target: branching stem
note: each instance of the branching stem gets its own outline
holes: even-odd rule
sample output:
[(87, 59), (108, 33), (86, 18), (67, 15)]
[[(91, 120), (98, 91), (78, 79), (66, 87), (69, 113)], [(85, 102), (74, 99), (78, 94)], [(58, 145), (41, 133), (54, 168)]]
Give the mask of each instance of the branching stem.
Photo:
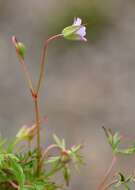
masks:
[(24, 58), (20, 55), (18, 47), (18, 42), (15, 36), (12, 37), (12, 42), (16, 50), (17, 56), (18, 54), (19, 61), (21, 64), (23, 68), (24, 73), (29, 87), (32, 97), (33, 101), (34, 99), (35, 111), (35, 120), (37, 128), (37, 175), (39, 175), (41, 168), (42, 164), (40, 162), (41, 155), (40, 134), (41, 125), (40, 120), (39, 100), (39, 93), (41, 85), (44, 75), (45, 65), (45, 61), (48, 45), (51, 41), (60, 37), (62, 37), (62, 34), (57, 34), (47, 39), (44, 44), (43, 47), (41, 55), (40, 66), (40, 72), (38, 82), (36, 88), (37, 89), (34, 89), (32, 81), (31, 76), (29, 73), (24, 61)]

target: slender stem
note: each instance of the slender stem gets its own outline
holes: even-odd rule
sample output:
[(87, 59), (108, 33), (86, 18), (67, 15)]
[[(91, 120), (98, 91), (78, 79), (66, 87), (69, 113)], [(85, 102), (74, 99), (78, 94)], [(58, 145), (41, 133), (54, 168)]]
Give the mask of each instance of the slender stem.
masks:
[(113, 181), (104, 187), (103, 190), (107, 190), (108, 189), (113, 185), (115, 185), (118, 181), (119, 180), (115, 180)]
[(45, 60), (47, 52), (47, 50), (49, 42), (62, 36), (62, 34), (58, 34), (56, 35), (55, 35), (46, 40), (43, 46), (42, 52), (41, 55), (40, 66), (41, 64), (40, 69), (40, 73), (37, 85), (36, 91), (37, 95), (38, 95), (40, 88), (43, 77), (45, 70), (44, 72), (45, 68)]
[(42, 155), (42, 159), (40, 161), (40, 165), (41, 167), (45, 159), (48, 155), (48, 154), (52, 149), (56, 149), (61, 150), (61, 149), (57, 144), (53, 144), (49, 146), (45, 149), (45, 150)]
[(31, 151), (31, 140), (29, 140), (27, 141), (28, 145), (28, 150)]
[(24, 73), (29, 87), (30, 91), (32, 93), (32, 97), (34, 93), (34, 90), (31, 77), (29, 73), (25, 63), (24, 60), (19, 57), (19, 60), (23, 68)]
[(18, 42), (15, 36), (12, 37), (12, 42), (16, 50), (16, 51), (19, 61), (23, 68), (24, 74), (26, 78), (28, 85), (29, 88), (32, 95), (32, 97), (34, 93), (35, 95), (33, 85), (31, 77), (31, 75), (30, 75), (25, 63), (24, 60), (20, 55), (18, 51), (17, 46), (16, 46)]
[(99, 190), (104, 190), (104, 186), (113, 168), (113, 167), (117, 160), (115, 155), (114, 154), (110, 165), (108, 169), (105, 174), (105, 175), (98, 188), (96, 189)]
[(18, 190), (19, 190), (19, 186), (15, 183), (13, 181), (9, 180), (9, 184), (14, 188)]
[(58, 165), (58, 164), (53, 168), (52, 169), (52, 170), (45, 175), (46, 178), (51, 176), (55, 174), (56, 172), (61, 170), (63, 167), (63, 165)]
[(45, 67), (45, 59), (46, 55), (49, 42), (53, 40), (62, 36), (62, 34), (57, 34), (59, 35), (55, 35), (46, 40), (43, 47), (41, 55), (40, 66), (40, 72), (38, 81), (37, 85), (36, 90), (33, 95), (35, 102), (34, 100), (35, 104), (36, 119), (37, 131), (37, 152), (38, 150), (37, 155), (37, 175), (39, 174), (42, 167), (42, 162), (40, 163), (41, 152), (40, 143), (40, 125), (39, 110), (38, 96), (42, 80), (43, 80), (44, 73)]
[(35, 123), (36, 121), (37, 131), (37, 175), (38, 175), (40, 171), (40, 167), (39, 166), (41, 153), (40, 140), (40, 122), (39, 107), (39, 101), (37, 96), (34, 100), (35, 106), (35, 115), (36, 113), (35, 118), (36, 116), (36, 119)]

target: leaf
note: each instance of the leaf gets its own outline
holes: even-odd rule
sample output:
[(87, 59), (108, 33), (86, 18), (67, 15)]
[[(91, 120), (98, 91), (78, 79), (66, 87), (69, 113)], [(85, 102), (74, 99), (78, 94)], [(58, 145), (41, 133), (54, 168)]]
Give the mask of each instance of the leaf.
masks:
[(74, 146), (70, 149), (74, 152), (75, 152), (79, 151), (82, 147), (82, 145), (80, 144), (75, 146)]
[(11, 161), (10, 159), (11, 167), (12, 168), (10, 168), (14, 175), (20, 186), (21, 187), (23, 187), (25, 180), (25, 176), (23, 172), (23, 170), (20, 164), (16, 162), (16, 161), (12, 159)]
[(49, 160), (46, 161), (46, 163), (50, 163), (48, 164), (55, 162), (56, 162), (60, 160), (60, 157), (58, 156), (53, 156), (55, 157), (50, 157)]
[(6, 142), (8, 140), (4, 139), (0, 139), (0, 151), (4, 150), (3, 149), (3, 146)]
[(15, 146), (18, 142), (18, 139), (13, 139), (15, 140), (11, 140), (13, 141), (9, 143), (7, 147), (7, 152), (12, 153), (14, 150)]
[(66, 183), (67, 186), (69, 186), (69, 182), (71, 177), (70, 169), (68, 167), (64, 167), (63, 172), (64, 179)]
[(119, 172), (120, 180), (121, 182), (125, 182), (125, 178), (123, 174)]
[(65, 149), (65, 142), (63, 138), (62, 142), (55, 134), (53, 136), (54, 140), (59, 147), (63, 149)]
[(117, 149), (119, 144), (120, 144), (121, 140), (121, 135), (120, 137), (119, 133), (116, 132), (113, 136), (112, 145), (114, 151)]
[(118, 178), (118, 182), (114, 185), (115, 188), (119, 188), (120, 186), (125, 188), (125, 190), (130, 190), (130, 186), (129, 186), (133, 181), (134, 183), (134, 176), (131, 176), (125, 177), (124, 174), (123, 175), (120, 171), (118, 174), (119, 180)]
[(123, 154), (130, 155), (134, 153), (135, 153), (135, 147), (129, 147), (131, 148), (124, 149), (120, 149), (116, 152)]
[(113, 152), (116, 153), (118, 152), (118, 148), (120, 144), (121, 140), (121, 138), (120, 134), (116, 132), (116, 133), (113, 134), (111, 130), (109, 129), (105, 129), (107, 128), (103, 127), (105, 134), (109, 143), (112, 148)]
[(66, 144), (64, 139), (62, 139), (62, 146), (65, 150), (66, 147)]

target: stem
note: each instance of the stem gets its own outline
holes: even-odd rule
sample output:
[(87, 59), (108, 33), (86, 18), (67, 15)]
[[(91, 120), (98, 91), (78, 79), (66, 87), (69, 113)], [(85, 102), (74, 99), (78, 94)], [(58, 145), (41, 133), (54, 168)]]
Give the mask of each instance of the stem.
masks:
[(57, 34), (59, 35), (55, 35), (46, 40), (43, 47), (41, 56), (40, 65), (40, 73), (37, 85), (36, 91), (34, 91), (33, 96), (35, 104), (36, 121), (37, 129), (37, 152), (38, 150), (37, 155), (37, 174), (38, 176), (42, 167), (42, 162), (40, 163), (41, 152), (40, 143), (40, 125), (39, 110), (38, 96), (42, 80), (43, 80), (44, 73), (45, 67), (45, 59), (46, 55), (49, 42), (53, 40), (62, 36), (62, 34)]
[(19, 60), (23, 68), (24, 73), (29, 87), (30, 91), (32, 94), (33, 95), (34, 94), (34, 90), (32, 82), (32, 80), (29, 73), (25, 63), (24, 60), (19, 57)]
[(118, 181), (119, 180), (114, 180), (114, 181), (110, 183), (103, 188), (103, 190), (107, 190), (109, 188), (113, 185), (115, 185)]
[(29, 140), (27, 141), (28, 145), (28, 150), (31, 151), (31, 140)]
[(106, 182), (113, 168), (113, 167), (117, 160), (115, 155), (114, 154), (110, 165), (108, 169), (105, 174), (105, 175), (98, 188), (96, 189), (99, 190), (104, 190), (104, 185)]
[(45, 149), (45, 150), (42, 155), (42, 159), (40, 161), (40, 166), (42, 166), (43, 162), (47, 156), (49, 152), (53, 149), (56, 149), (61, 150), (61, 149), (57, 144), (53, 144), (49, 146)]
[(45, 175), (46, 178), (52, 176), (53, 175), (62, 168), (63, 168), (63, 165), (59, 165), (54, 168), (49, 172)]
[(40, 169), (40, 164), (39, 166), (41, 153), (40, 140), (40, 123), (39, 108), (39, 102), (38, 97), (35, 97), (34, 101), (35, 105), (35, 115), (36, 119), (35, 123), (36, 121), (37, 131), (37, 175), (39, 175)]
[(9, 180), (9, 184), (14, 188), (18, 190), (19, 190), (19, 186), (15, 183), (13, 181)]
[[(39, 100), (38, 96), (42, 80), (43, 80), (43, 78), (45, 67), (45, 59), (49, 42), (51, 42), (53, 40), (63, 36), (62, 34), (58, 34), (56, 35), (55, 35), (46, 40), (43, 47), (41, 55), (40, 66), (40, 72), (38, 81), (36, 89), (33, 88), (33, 86), (32, 82), (31, 77), (28, 71), (23, 58), (19, 54), (17, 46), (18, 42), (15, 36), (12, 37), (12, 42), (16, 50), (19, 60), (19, 61), (23, 67), (24, 73), (27, 80), (28, 84), (32, 97), (34, 101), (35, 109), (35, 115), (36, 119), (35, 120), (37, 128), (37, 175), (39, 175), (41, 169), (40, 164), (41, 151), (40, 142), (40, 124), (41, 126), (40, 122), (39, 105)], [(42, 167), (42, 164), (41, 165)]]
[(40, 66), (41, 64), (40, 69), (40, 73), (37, 85), (36, 91), (37, 95), (38, 95), (40, 88), (44, 73), (45, 67), (45, 60), (47, 52), (47, 50), (49, 42), (62, 36), (62, 34), (58, 34), (56, 35), (55, 35), (46, 40), (43, 46), (42, 52), (41, 55)]
[(12, 37), (12, 42), (16, 50), (16, 51), (19, 61), (23, 68), (24, 74), (26, 78), (28, 85), (29, 88), (32, 95), (33, 97), (34, 92), (33, 83), (32, 82), (31, 75), (30, 75), (25, 63), (23, 58), (20, 56), (17, 48), (16, 45), (18, 42), (15, 36)]

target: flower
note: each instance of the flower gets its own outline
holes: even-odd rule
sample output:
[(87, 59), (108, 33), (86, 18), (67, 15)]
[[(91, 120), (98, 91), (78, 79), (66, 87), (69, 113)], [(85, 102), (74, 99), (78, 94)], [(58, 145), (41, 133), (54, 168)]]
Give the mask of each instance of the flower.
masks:
[(35, 124), (34, 124), (30, 127), (29, 127), (26, 125), (22, 126), (22, 127), (19, 131), (16, 136), (18, 139), (23, 140), (27, 139), (28, 140), (32, 140), (36, 134), (37, 130), (37, 128)]
[(69, 40), (74, 40), (85, 41), (86, 43), (87, 39), (85, 38), (86, 32), (86, 27), (82, 24), (82, 20), (78, 17), (73, 19), (75, 20), (74, 21), (72, 25), (67, 27), (63, 29), (62, 33), (64, 38), (68, 39)]

